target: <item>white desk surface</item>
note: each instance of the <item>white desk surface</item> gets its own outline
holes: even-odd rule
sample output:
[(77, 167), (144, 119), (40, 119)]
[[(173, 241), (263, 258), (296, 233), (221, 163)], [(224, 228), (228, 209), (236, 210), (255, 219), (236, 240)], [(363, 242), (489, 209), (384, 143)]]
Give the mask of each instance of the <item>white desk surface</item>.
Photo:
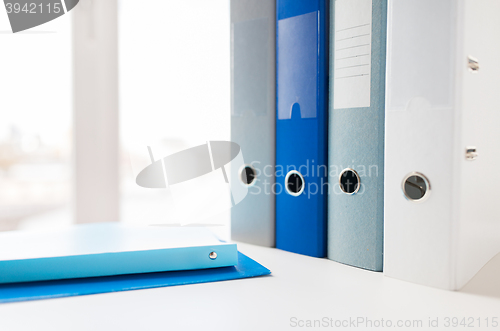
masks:
[[(331, 319), (343, 322), (345, 326), (342, 330), (354, 329), (358, 330), (373, 329), (364, 324), (346, 326), (349, 319), (366, 318), (375, 323), (384, 319), (384, 326), (390, 319), (395, 330), (407, 330), (413, 327), (396, 328), (396, 322), (411, 323), (415, 320), (422, 320), (422, 326), (418, 330), (436, 330), (455, 329), (446, 325), (446, 317), (466, 318), (467, 324), (473, 320), (474, 329), (487, 330), (500, 330), (500, 326), (492, 328), (491, 323), (493, 316), (500, 322), (500, 255), (491, 261), (461, 292), (451, 292), (417, 285), (389, 278), (380, 273), (371, 272), (347, 266), (324, 259), (311, 258), (278, 250), (238, 243), (240, 251), (272, 270), (272, 275), (263, 277), (222, 282), (170, 287), (6, 304), (0, 304), (0, 330), (189, 330), (266, 330), (313, 329), (299, 326), (298, 321)], [(438, 319), (439, 327), (428, 327), (429, 319)], [(486, 318), (489, 318), (490, 327), (486, 327)], [(334, 327), (322, 327), (321, 329), (338, 329)], [(478, 317), (482, 326), (478, 328)]]

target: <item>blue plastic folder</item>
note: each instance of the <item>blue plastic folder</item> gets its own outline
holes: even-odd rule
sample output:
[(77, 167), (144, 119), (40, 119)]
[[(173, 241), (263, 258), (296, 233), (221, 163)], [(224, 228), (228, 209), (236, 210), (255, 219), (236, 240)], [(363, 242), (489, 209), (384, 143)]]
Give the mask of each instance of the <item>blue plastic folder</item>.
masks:
[(34, 282), (16, 283), (6, 284), (0, 285), (0, 303), (56, 298), (123, 291), (192, 284), (239, 279), (267, 275), (271, 273), (269, 270), (250, 258), (238, 252), (238, 262), (236, 266), (197, 270), (161, 272), (126, 275), (86, 278)]
[(235, 244), (221, 242), (209, 229), (201, 227), (162, 227), (121, 225), (120, 223), (98, 223), (80, 225), (44, 232), (18, 231), (0, 233), (0, 283), (35, 281), (140, 273), (185, 270), (200, 269), (233, 266), (237, 264), (237, 248)]
[(326, 253), (326, 212), (328, 187), (327, 178), (327, 140), (328, 64), (328, 1), (316, 0), (277, 0), (277, 107), (276, 136), (276, 247), (284, 250), (316, 257), (324, 257)]

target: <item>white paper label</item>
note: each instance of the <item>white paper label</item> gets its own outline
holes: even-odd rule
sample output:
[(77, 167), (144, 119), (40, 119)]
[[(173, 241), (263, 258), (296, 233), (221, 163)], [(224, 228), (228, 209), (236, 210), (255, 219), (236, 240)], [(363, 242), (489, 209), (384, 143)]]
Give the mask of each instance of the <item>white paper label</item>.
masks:
[(335, 46), (334, 53), (334, 109), (370, 107), (371, 63), (372, 0), (335, 0), (334, 44)]

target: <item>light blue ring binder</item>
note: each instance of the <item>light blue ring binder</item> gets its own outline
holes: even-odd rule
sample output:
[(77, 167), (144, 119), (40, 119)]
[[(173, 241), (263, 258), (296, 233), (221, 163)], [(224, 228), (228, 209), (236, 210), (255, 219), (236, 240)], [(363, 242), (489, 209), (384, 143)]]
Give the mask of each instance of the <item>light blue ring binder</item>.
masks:
[[(331, 0), (330, 90), (329, 143), (329, 181), (331, 185), (328, 200), (328, 257), (332, 260), (353, 266), (376, 271), (382, 271), (383, 260), (384, 174), (385, 68), (386, 54), (387, 0), (361, 0), (372, 3), (371, 30), (371, 59), (369, 107), (342, 108), (334, 109), (335, 97), (335, 84), (340, 84), (335, 79), (335, 63), (334, 58), (336, 34), (334, 30), (335, 20), (336, 0)], [(361, 186), (356, 194), (342, 193), (338, 186), (340, 171), (350, 167), (359, 174)]]

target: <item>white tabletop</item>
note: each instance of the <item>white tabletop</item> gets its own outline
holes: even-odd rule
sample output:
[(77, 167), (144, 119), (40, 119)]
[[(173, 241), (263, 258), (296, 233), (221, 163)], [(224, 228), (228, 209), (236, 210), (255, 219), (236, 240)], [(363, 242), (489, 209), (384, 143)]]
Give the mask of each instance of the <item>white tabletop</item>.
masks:
[[(321, 329), (335, 329), (335, 323), (344, 323), (343, 330), (354, 329), (358, 330), (373, 329), (378, 323), (391, 324), (393, 329), (414, 329), (410, 327), (395, 328), (398, 322), (416, 326), (422, 323), (418, 330), (431, 330), (452, 329), (452, 320), (447, 318), (457, 317), (459, 323), (464, 321), (475, 329), (500, 330), (500, 326), (492, 327), (493, 316), (500, 323), (500, 255), (491, 261), (461, 292), (446, 291), (413, 284), (385, 277), (382, 273), (371, 272), (347, 266), (325, 259), (312, 258), (278, 250), (238, 243), (239, 250), (272, 270), (272, 275), (249, 279), (131, 291), (7, 304), (0, 304), (0, 330), (198, 330), (272, 330), (305, 329), (308, 321), (324, 323)], [(438, 318), (439, 327), (429, 327), (429, 319), (434, 320)], [(367, 322), (353, 324), (359, 318)], [(490, 325), (486, 327), (487, 318)]]

